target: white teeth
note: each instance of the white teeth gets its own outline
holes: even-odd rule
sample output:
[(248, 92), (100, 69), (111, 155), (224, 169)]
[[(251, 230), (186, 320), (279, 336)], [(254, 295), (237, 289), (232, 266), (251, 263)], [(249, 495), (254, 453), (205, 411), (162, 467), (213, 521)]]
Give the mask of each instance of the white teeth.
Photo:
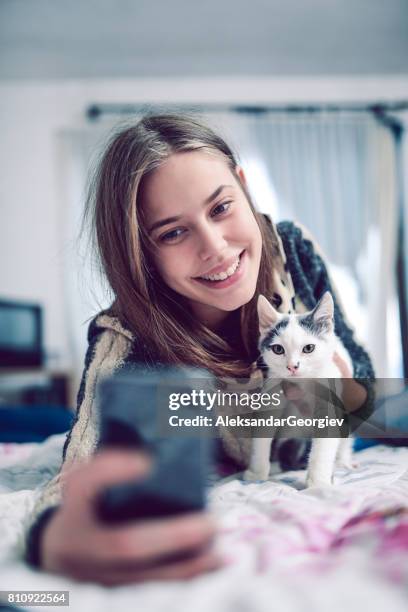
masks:
[(225, 271), (218, 274), (210, 275), (204, 275), (200, 277), (206, 280), (216, 281), (219, 280), (224, 280), (234, 274), (240, 262), (239, 256), (236, 261)]

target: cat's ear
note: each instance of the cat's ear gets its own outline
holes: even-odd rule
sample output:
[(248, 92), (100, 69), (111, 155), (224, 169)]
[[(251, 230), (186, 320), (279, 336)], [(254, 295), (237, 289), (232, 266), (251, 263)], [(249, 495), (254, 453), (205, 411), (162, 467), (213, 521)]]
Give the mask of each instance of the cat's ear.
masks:
[(330, 292), (326, 291), (316, 306), (313, 311), (313, 320), (320, 325), (324, 326), (328, 331), (332, 331), (334, 327), (334, 304), (332, 296)]
[(269, 301), (263, 295), (259, 295), (257, 305), (257, 309), (259, 321), (259, 327), (261, 336), (272, 327), (274, 327), (279, 320), (280, 320), (281, 316), (275, 309)]

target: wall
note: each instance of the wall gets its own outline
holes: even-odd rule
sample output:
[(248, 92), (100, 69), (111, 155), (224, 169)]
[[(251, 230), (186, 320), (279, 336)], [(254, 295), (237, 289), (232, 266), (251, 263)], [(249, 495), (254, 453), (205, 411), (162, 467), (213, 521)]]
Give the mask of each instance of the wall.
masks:
[(104, 81), (4, 82), (0, 84), (0, 163), (2, 178), (0, 184), (0, 295), (42, 302), (46, 310), (45, 342), (48, 352), (59, 356), (58, 366), (71, 366), (70, 341), (66, 333), (62, 273), (66, 246), (61, 242), (63, 217), (58, 149), (58, 135), (63, 129), (80, 127), (85, 124), (84, 111), (89, 104), (97, 102), (204, 103), (209, 102), (252, 104), (256, 103), (355, 102), (408, 99), (408, 77), (349, 78), (333, 79), (328, 77), (315, 79), (225, 79), (158, 79)]

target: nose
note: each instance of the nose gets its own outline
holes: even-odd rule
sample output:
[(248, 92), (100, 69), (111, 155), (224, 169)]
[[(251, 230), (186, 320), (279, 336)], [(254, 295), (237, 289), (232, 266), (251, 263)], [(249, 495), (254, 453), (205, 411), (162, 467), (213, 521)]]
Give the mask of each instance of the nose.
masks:
[(217, 256), (225, 249), (228, 244), (222, 232), (222, 228), (211, 225), (207, 225), (200, 228), (198, 239), (198, 253), (201, 260), (205, 261)]
[(287, 365), (287, 369), (293, 374), (298, 370), (300, 363), (298, 362), (295, 364), (289, 364)]

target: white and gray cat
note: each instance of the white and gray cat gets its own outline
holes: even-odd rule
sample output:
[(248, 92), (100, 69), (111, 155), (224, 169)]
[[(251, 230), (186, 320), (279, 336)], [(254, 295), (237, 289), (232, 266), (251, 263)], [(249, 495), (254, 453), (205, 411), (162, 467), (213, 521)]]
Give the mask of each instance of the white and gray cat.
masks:
[[(302, 378), (310, 379), (321, 378), (326, 379), (341, 378), (341, 374), (333, 359), (335, 351), (346, 362), (352, 372), (353, 366), (349, 355), (341, 341), (334, 333), (334, 307), (332, 295), (327, 291), (313, 310), (304, 314), (282, 314), (277, 312), (264, 296), (258, 296), (258, 310), (260, 334), (259, 347), (261, 356), (268, 369), (268, 378), (273, 378), (301, 383)], [(350, 438), (322, 438), (313, 438), (306, 479), (307, 487), (332, 485), (333, 474), (335, 465), (352, 468), (352, 447)], [(244, 473), (244, 480), (265, 480), (269, 477), (271, 438), (253, 438), (249, 467)], [(342, 389), (340, 381), (336, 386), (336, 390)]]

